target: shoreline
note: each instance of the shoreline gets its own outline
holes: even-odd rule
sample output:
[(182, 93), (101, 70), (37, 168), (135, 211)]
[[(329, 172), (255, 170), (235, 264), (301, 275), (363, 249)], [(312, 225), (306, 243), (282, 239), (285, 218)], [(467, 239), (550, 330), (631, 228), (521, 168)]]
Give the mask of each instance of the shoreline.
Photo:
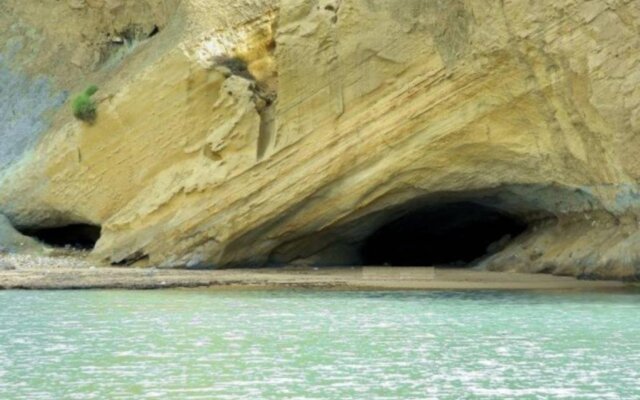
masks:
[(202, 270), (111, 267), (96, 267), (81, 257), (67, 256), (63, 257), (0, 255), (0, 290), (66, 290), (111, 289), (142, 290), (180, 288), (206, 288), (214, 290), (251, 290), (308, 289), (331, 290), (386, 290), (390, 291), (413, 290), (520, 290), (543, 291), (622, 291), (638, 289), (633, 284), (617, 281), (594, 281), (543, 274), (531, 274), (511, 272), (494, 272), (464, 269), (421, 267), (334, 267), (328, 268), (298, 267)]

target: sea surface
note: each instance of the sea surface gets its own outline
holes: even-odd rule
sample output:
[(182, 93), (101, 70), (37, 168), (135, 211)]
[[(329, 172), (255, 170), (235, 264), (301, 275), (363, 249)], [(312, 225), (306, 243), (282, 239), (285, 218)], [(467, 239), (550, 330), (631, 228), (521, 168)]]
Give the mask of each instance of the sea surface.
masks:
[(631, 293), (584, 294), (548, 294), (501, 292), (360, 292), (157, 290), (153, 291), (0, 292), (0, 399), (433, 399), (640, 399), (640, 295)]

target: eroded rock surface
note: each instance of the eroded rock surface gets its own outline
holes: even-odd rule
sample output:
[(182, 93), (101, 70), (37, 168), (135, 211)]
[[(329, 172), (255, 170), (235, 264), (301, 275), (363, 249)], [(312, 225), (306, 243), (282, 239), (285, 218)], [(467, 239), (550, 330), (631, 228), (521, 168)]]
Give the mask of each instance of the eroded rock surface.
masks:
[[(640, 121), (640, 1), (392, 0), (250, 0), (221, 4), (214, 1), (48, 1), (50, 7), (9, 0), (0, 5), (0, 38), (8, 47), (0, 51), (0, 82), (9, 99), (27, 96), (39, 106), (29, 113), (22, 99), (3, 101), (0, 111), (0, 138), (21, 142), (2, 159), (0, 209), (17, 227), (52, 226), (85, 223), (103, 227), (93, 257), (109, 262), (142, 265), (198, 267), (303, 262), (323, 264), (361, 263), (360, 247), (380, 226), (431, 203), (470, 202), (489, 206), (527, 221), (529, 230), (480, 263), (485, 268), (548, 272), (602, 278), (636, 278), (640, 272), (640, 237), (638, 232)], [(88, 126), (73, 119), (63, 100), (90, 82), (100, 85), (97, 122)], [(32, 123), (12, 123), (30, 116)]]
[[(45, 246), (44, 246), (33, 238), (26, 236), (15, 230), (8, 219), (1, 214), (0, 215), (0, 254), (8, 253), (19, 254), (42, 254), (45, 250)], [(1, 264), (0, 262), (0, 269), (2, 269)]]

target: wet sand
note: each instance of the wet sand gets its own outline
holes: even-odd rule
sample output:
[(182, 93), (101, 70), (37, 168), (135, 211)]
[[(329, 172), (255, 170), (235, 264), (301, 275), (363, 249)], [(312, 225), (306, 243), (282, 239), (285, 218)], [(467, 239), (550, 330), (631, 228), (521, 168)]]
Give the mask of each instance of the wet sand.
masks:
[(323, 268), (297, 267), (249, 269), (199, 270), (171, 269), (148, 269), (105, 267), (96, 267), (84, 260), (72, 257), (42, 257), (8, 256), (0, 256), (0, 289), (60, 290), (67, 289), (150, 289), (207, 287), (214, 289), (257, 289), (310, 288), (344, 290), (554, 290), (585, 290), (589, 291), (610, 290), (622, 290), (633, 288), (629, 284), (616, 281), (586, 281), (568, 277), (561, 277), (542, 274), (528, 274), (504, 272), (489, 272), (470, 269), (444, 269), (424, 267), (409, 268), (379, 267), (361, 267)]

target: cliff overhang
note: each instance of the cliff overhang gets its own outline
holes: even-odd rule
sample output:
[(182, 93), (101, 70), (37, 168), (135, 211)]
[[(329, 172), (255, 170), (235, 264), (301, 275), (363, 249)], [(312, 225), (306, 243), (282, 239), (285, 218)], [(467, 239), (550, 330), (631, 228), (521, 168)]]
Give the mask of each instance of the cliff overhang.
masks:
[[(330, 265), (381, 263), (463, 264), (485, 269), (551, 273), (592, 278), (637, 279), (639, 272), (640, 164), (636, 155), (640, 138), (640, 7), (637, 2), (571, 1), (512, 2), (360, 0), (249, 0), (230, 7), (197, 0), (129, 2), (117, 0), (46, 1), (40, 4), (9, 0), (0, 5), (0, 79), (10, 100), (0, 107), (0, 137), (6, 145), (0, 151), (0, 210), (16, 228), (38, 230), (83, 225), (101, 228), (91, 257), (107, 264), (192, 268), (300, 263)], [(68, 108), (69, 96), (91, 83), (98, 84), (96, 122), (90, 125), (74, 120)], [(414, 253), (422, 241), (441, 250), (459, 248), (461, 256), (418, 258), (397, 261), (395, 249), (407, 242)], [(391, 254), (374, 254), (387, 248)]]

